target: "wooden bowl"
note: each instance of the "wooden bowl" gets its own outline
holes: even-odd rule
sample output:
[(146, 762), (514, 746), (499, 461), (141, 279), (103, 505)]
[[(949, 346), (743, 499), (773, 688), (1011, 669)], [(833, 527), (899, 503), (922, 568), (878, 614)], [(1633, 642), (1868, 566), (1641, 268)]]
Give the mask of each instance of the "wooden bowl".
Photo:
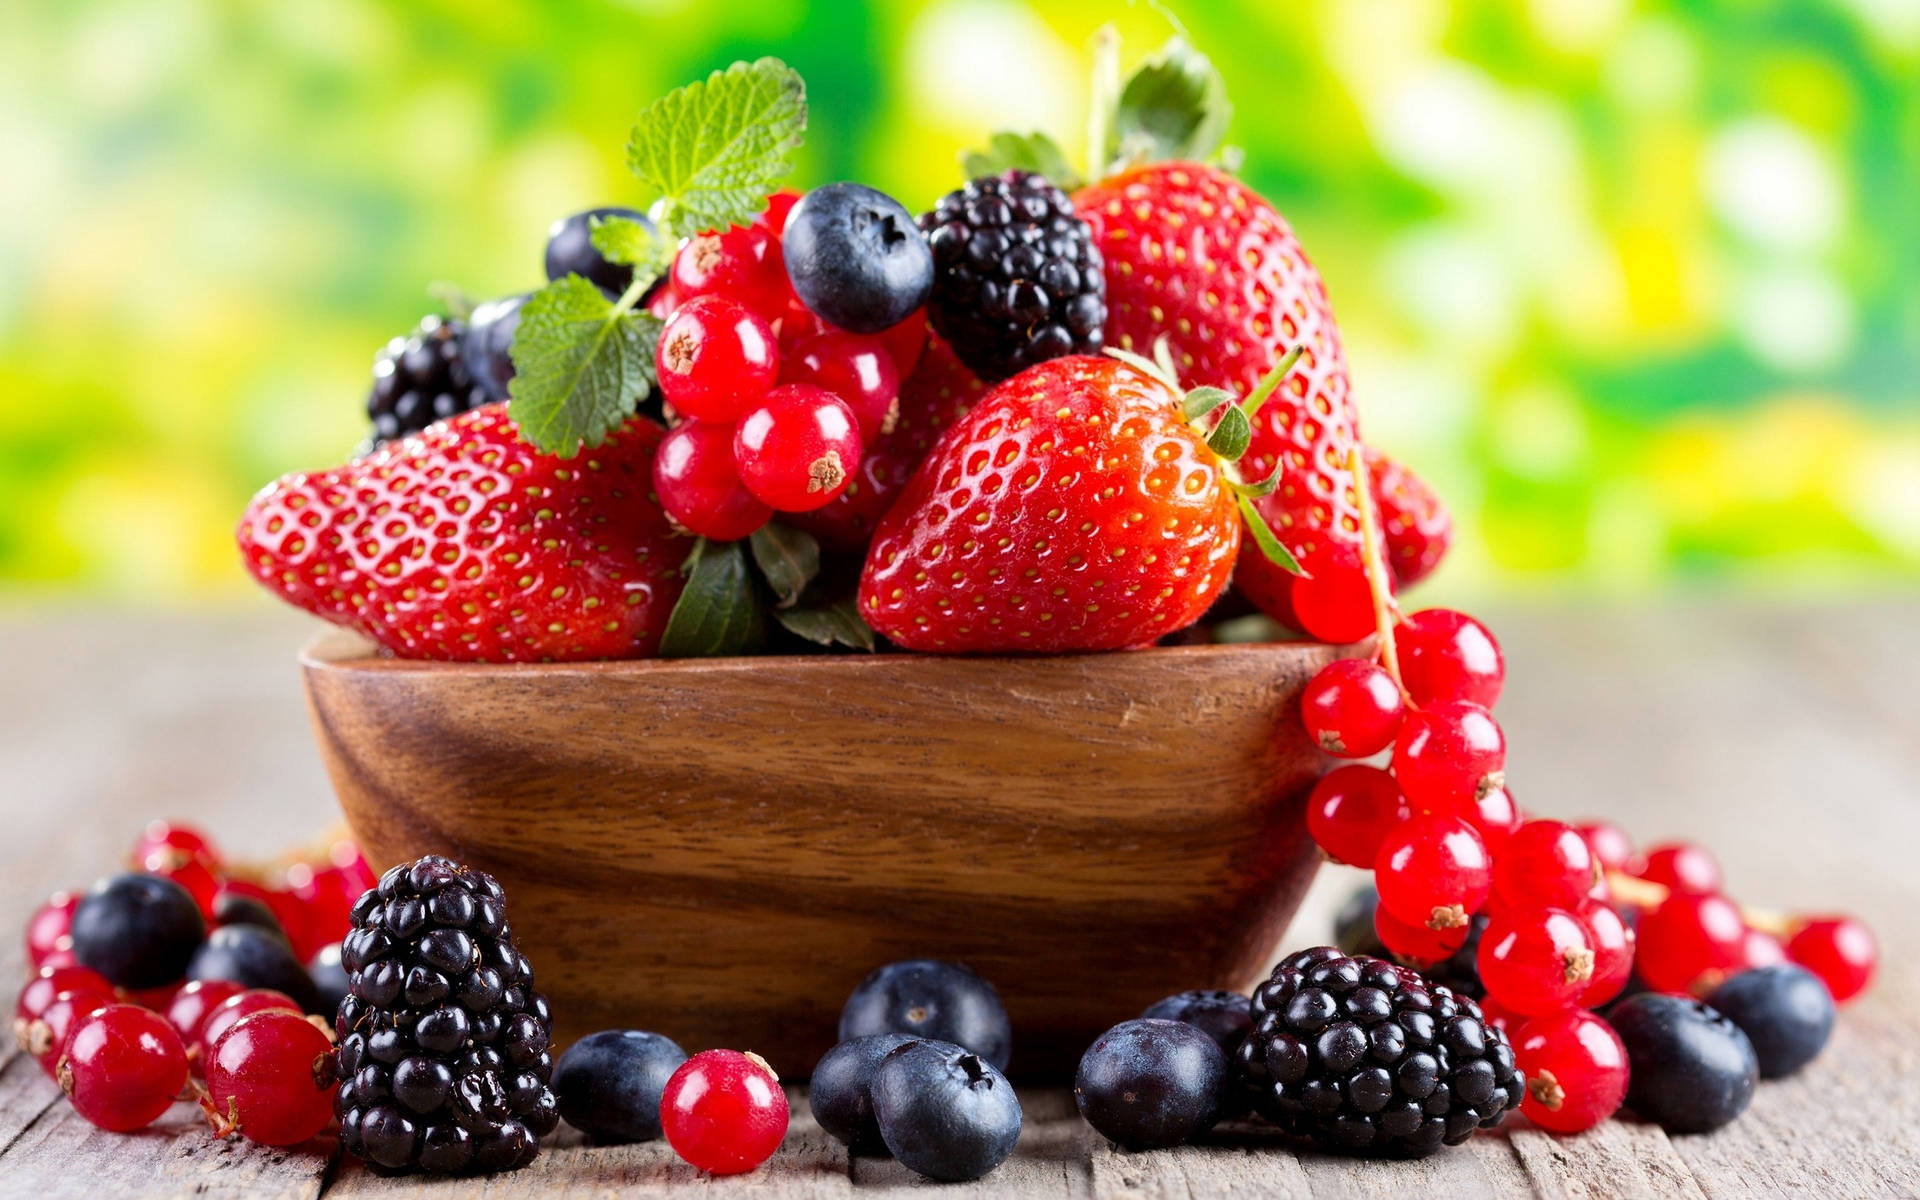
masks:
[(1301, 799), (1325, 765), (1297, 716), (1301, 686), (1340, 650), (1309, 644), (1177, 647), (1117, 654), (1021, 659), (970, 659), (909, 655), (646, 661), (583, 665), (476, 666), (397, 661), (344, 633), (324, 635), (301, 656), (308, 702), (323, 758), (350, 825), (375, 869), (434, 851), (495, 873), (509, 893), (509, 916), (554, 1010), (560, 1041), (612, 1026), (660, 1030), (688, 1046), (754, 1049), (797, 1078), (832, 1044), (842, 1002), (870, 968), (895, 959), (932, 956), (966, 963), (997, 984), (1016, 1029), (1012, 1071), (1027, 1078), (1063, 1078), (1098, 1033), (1165, 994), (1196, 987), (1248, 988), (1265, 964), (1317, 868)]

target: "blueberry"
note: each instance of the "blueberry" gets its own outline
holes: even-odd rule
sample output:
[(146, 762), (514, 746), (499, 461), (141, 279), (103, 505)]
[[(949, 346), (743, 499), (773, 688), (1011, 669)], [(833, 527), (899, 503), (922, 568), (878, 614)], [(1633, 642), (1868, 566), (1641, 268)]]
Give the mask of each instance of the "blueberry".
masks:
[(856, 333), (876, 333), (898, 324), (926, 302), (934, 280), (933, 256), (913, 217), (892, 197), (864, 185), (844, 182), (825, 185), (808, 193), (792, 209), (781, 241), (786, 268), (796, 294), (811, 311), (839, 328)]
[(857, 1154), (884, 1156), (888, 1153), (874, 1117), (870, 1089), (873, 1074), (884, 1057), (895, 1049), (920, 1039), (894, 1032), (857, 1037), (840, 1043), (821, 1058), (810, 1077), (809, 1100), (812, 1113), (823, 1129)]
[(837, 1029), (840, 1042), (871, 1034), (898, 1033), (955, 1043), (977, 1053), (998, 1069), (1004, 1069), (1010, 1057), (1011, 1031), (1007, 1015), (994, 986), (964, 966), (935, 960), (900, 961), (879, 968), (866, 977), (847, 1000)]
[(1082, 1116), (1098, 1131), (1123, 1147), (1145, 1149), (1176, 1146), (1207, 1130), (1216, 1120), (1229, 1077), (1228, 1060), (1215, 1039), (1196, 1025), (1160, 1018), (1126, 1021), (1108, 1030), (1084, 1053), (1075, 1076), (1074, 1097)]
[(350, 989), (350, 978), (343, 965), (341, 946), (336, 943), (321, 948), (308, 963), (307, 970), (319, 995), (320, 1012), (329, 1014), (337, 1012), (341, 1000), (345, 998)]
[(216, 926), (248, 925), (265, 930), (284, 942), (288, 942), (284, 929), (270, 907), (256, 897), (224, 890), (215, 897), (213, 919)]
[(188, 980), (217, 979), (235, 981), (251, 989), (267, 989), (282, 992), (308, 1012), (320, 1012), (322, 1004), (319, 988), (285, 943), (270, 932), (251, 925), (233, 925), (215, 929), (193, 956), (186, 972)]
[(884, 1144), (902, 1164), (925, 1177), (945, 1181), (980, 1179), (1011, 1154), (1022, 1126), (1022, 1109), (1011, 1085), (1001, 1073), (979, 1055), (950, 1042), (913, 1041), (894, 1049), (879, 1063), (870, 1086), (874, 1114)]
[(179, 981), (207, 935), (204, 919), (191, 895), (177, 883), (161, 877), (137, 873), (125, 873), (102, 880), (79, 903), (70, 926), (75, 958), (119, 987), (138, 989), (154, 988)]
[(1741, 972), (1727, 979), (1707, 997), (1708, 1004), (1726, 1016), (1747, 1035), (1755, 1050), (1761, 1078), (1774, 1078), (1792, 1074), (1821, 1053), (1831, 1033), (1837, 1010), (1830, 992), (1817, 976), (1797, 964), (1777, 964)]
[(560, 1058), (554, 1070), (552, 1085), (562, 1118), (601, 1145), (650, 1141), (661, 1137), (660, 1104), (663, 1091), (672, 1074), (688, 1057), (683, 1048), (667, 1037), (655, 1033), (631, 1030), (608, 1030), (592, 1034), (574, 1043)]
[(635, 221), (651, 231), (654, 223), (643, 213), (623, 207), (601, 207), (574, 214), (554, 222), (549, 230), (545, 253), (545, 272), (548, 280), (557, 280), (569, 274), (580, 274), (613, 298), (619, 296), (632, 282), (632, 267), (607, 261), (593, 246), (591, 224), (594, 218), (619, 217)]
[(1671, 1132), (1704, 1132), (1724, 1125), (1743, 1113), (1752, 1097), (1759, 1071), (1753, 1045), (1739, 1027), (1719, 1012), (1698, 1001), (1656, 993), (1644, 993), (1614, 1006), (1608, 1018), (1627, 1049), (1631, 1074), (1625, 1105)]
[(1167, 997), (1151, 1005), (1141, 1014), (1142, 1018), (1172, 1020), (1194, 1026), (1211, 1037), (1230, 1059), (1252, 1024), (1249, 996), (1235, 992), (1219, 990), (1192, 990)]
[(468, 373), (490, 401), (499, 402), (509, 399), (509, 385), (515, 373), (510, 351), (523, 306), (529, 298), (528, 293), (485, 302), (476, 307), (470, 316), (462, 344), (462, 357)]

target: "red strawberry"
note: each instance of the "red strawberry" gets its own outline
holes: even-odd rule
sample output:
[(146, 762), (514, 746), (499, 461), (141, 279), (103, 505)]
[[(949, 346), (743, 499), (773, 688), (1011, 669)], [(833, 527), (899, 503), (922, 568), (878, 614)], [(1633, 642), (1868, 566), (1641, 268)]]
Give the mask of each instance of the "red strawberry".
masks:
[(1428, 575), (1440, 563), (1450, 545), (1454, 529), (1449, 511), (1430, 486), (1405, 466), (1370, 447), (1364, 452), (1389, 567), (1396, 589), (1404, 589)]
[(1170, 385), (1116, 359), (1075, 356), (1045, 362), (992, 388), (944, 434), (879, 524), (861, 582), (860, 611), (875, 629), (907, 649), (959, 652), (1059, 652), (1144, 646), (1199, 619), (1226, 585), (1240, 540), (1241, 520), (1225, 466), (1181, 413), (1181, 397)]
[(650, 493), (652, 456), (663, 430), (637, 418), (599, 447), (568, 460), (543, 454), (521, 439), (502, 405), (475, 409), (331, 471), (288, 475), (256, 496), (239, 524), (238, 540), (246, 565), (263, 585), (297, 607), (365, 634), (402, 657), (460, 661), (580, 660), (644, 656), (654, 653), (683, 583), (678, 571), (690, 542), (675, 536)]
[(862, 464), (847, 492), (828, 505), (808, 513), (784, 516), (785, 523), (809, 532), (828, 550), (852, 553), (866, 548), (880, 519), (939, 436), (988, 390), (958, 359), (944, 341), (929, 333), (918, 365), (901, 385), (897, 410), (890, 425), (866, 451)]
[[(1359, 436), (1339, 334), (1321, 279), (1284, 219), (1260, 196), (1216, 167), (1179, 162), (1142, 166), (1080, 191), (1074, 201), (1105, 257), (1109, 310), (1107, 344), (1150, 355), (1158, 338), (1166, 337), (1183, 384), (1217, 386), (1244, 394), (1295, 345), (1304, 350), (1297, 368), (1255, 419), (1253, 440), (1240, 465), (1244, 479), (1261, 481), (1282, 465), (1278, 489), (1255, 503), (1283, 544), (1304, 561), (1322, 541), (1359, 543), (1357, 497), (1347, 458)], [(1258, 553), (1243, 555), (1235, 580), (1253, 601), (1272, 615), (1288, 620), (1293, 576)]]

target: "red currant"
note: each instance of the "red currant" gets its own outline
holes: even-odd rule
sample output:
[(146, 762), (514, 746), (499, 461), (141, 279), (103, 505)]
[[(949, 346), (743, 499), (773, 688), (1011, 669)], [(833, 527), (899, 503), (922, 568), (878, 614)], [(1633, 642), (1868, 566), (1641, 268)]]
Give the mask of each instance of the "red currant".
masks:
[(188, 892), (206, 919), (211, 922), (215, 899), (221, 886), (221, 881), (212, 862), (198, 853), (172, 847), (163, 847), (150, 851), (139, 867), (147, 873), (172, 880)]
[(835, 331), (814, 335), (798, 343), (784, 361), (782, 382), (811, 384), (838, 395), (854, 413), (863, 442), (869, 443), (893, 428), (898, 416), (899, 377), (893, 362), (880, 339)]
[(1819, 976), (1826, 984), (1837, 1003), (1847, 1003), (1869, 985), (1876, 970), (1879, 952), (1874, 936), (1865, 925), (1849, 917), (1830, 916), (1809, 919), (1800, 924), (1787, 943), (1786, 951), (1789, 958)]
[(763, 227), (776, 238), (783, 234), (789, 213), (802, 197), (802, 193), (792, 189), (782, 189), (775, 192), (768, 197), (766, 209), (756, 216), (755, 221)]
[(221, 892), (247, 896), (260, 901), (272, 911), (298, 957), (303, 961), (326, 942), (319, 940), (311, 927), (311, 916), (306, 905), (286, 890), (266, 887), (248, 880), (230, 879), (222, 882)]
[(1722, 874), (1717, 861), (1704, 848), (1688, 843), (1669, 843), (1650, 848), (1639, 876), (1645, 880), (1663, 885), (1676, 892), (1700, 895), (1717, 893), (1722, 887)]
[(650, 314), (663, 322), (671, 318), (681, 305), (683, 299), (670, 283), (664, 280), (656, 284), (645, 303), (646, 309)]
[(1789, 961), (1786, 945), (1777, 935), (1765, 930), (1750, 927), (1743, 938), (1741, 957), (1737, 970), (1744, 970), (1779, 964)]
[(25, 941), (29, 964), (36, 968), (41, 966), (49, 955), (72, 944), (69, 935), (72, 917), (79, 901), (79, 895), (61, 890), (53, 894), (30, 917), (26, 927)]
[(1585, 925), (1594, 955), (1593, 976), (1577, 1001), (1582, 1008), (1598, 1008), (1618, 996), (1631, 976), (1635, 959), (1636, 933), (1609, 903), (1586, 898), (1572, 909)]
[(189, 825), (155, 820), (147, 824), (130, 857), (136, 865), (143, 863), (153, 852), (170, 849), (201, 858), (217, 870), (221, 863), (221, 857), (205, 833)]
[(1516, 1063), (1526, 1078), (1527, 1089), (1520, 1108), (1539, 1127), (1561, 1134), (1588, 1130), (1613, 1115), (1624, 1101), (1629, 1079), (1629, 1063), (1623, 1042), (1608, 1023), (1590, 1012), (1578, 1010), (1528, 1021), (1512, 1034)]
[(1395, 635), (1401, 677), (1415, 705), (1422, 707), (1449, 700), (1469, 701), (1493, 710), (1504, 682), (1504, 662), (1498, 642), (1482, 624), (1464, 613), (1443, 609), (1427, 609), (1407, 616)]
[(115, 1002), (117, 998), (113, 985), (97, 973), (85, 967), (74, 965), (41, 968), (23, 987), (17, 998), (13, 1028), (16, 1039), (22, 1049), (27, 1049), (32, 1023), (40, 1018), (60, 994), (70, 992), (97, 995), (105, 1003)]
[(681, 418), (732, 424), (764, 396), (778, 378), (782, 359), (773, 333), (765, 320), (745, 305), (724, 295), (706, 294), (690, 299), (672, 315), (661, 332), (656, 349), (657, 375), (663, 397)]
[(1328, 773), (1316, 783), (1307, 803), (1307, 825), (1316, 843), (1335, 862), (1371, 868), (1389, 829), (1410, 814), (1390, 773), (1367, 765), (1348, 765)]
[(1390, 828), (1375, 859), (1375, 881), (1381, 905), (1403, 921), (1435, 929), (1460, 928), (1485, 903), (1491, 886), (1491, 860), (1477, 831), (1461, 818), (1444, 815), (1417, 815)]
[(1341, 659), (1326, 665), (1309, 681), (1302, 693), (1302, 716), (1308, 732), (1325, 753), (1344, 758), (1363, 758), (1375, 754), (1391, 745), (1405, 715), (1403, 696), (1390, 675), (1378, 665), (1365, 659)]
[(1415, 924), (1403, 921), (1382, 905), (1375, 908), (1375, 931), (1382, 944), (1394, 955), (1418, 966), (1430, 965), (1447, 959), (1463, 946), (1471, 930), (1471, 923), (1434, 929), (1425, 924)]
[(789, 1118), (788, 1102), (771, 1067), (756, 1055), (727, 1050), (710, 1050), (694, 1055), (676, 1069), (663, 1091), (660, 1108), (661, 1125), (669, 1145), (681, 1158), (697, 1168), (718, 1176), (752, 1171), (772, 1155), (785, 1135)]
[(93, 1125), (113, 1132), (127, 1132), (145, 1127), (166, 1111), (189, 1081), (186, 1051), (177, 1033), (160, 1015), (136, 1005), (109, 1005), (89, 1015), (74, 1030), (58, 1066), (57, 1079), (76, 1110)]
[(928, 323), (924, 309), (916, 311), (902, 322), (873, 336), (881, 342), (895, 366), (897, 377), (903, 381), (910, 377), (921, 359), (928, 336)]
[(1402, 790), (1417, 811), (1459, 812), (1471, 807), (1482, 794), (1505, 785), (1505, 738), (1498, 724), (1482, 706), (1456, 700), (1409, 712), (1402, 724), (1393, 752), (1393, 769)]
[(228, 997), (210, 1008), (194, 1035), (192, 1042), (201, 1061), (207, 1061), (222, 1036), (244, 1018), (263, 1011), (286, 1010), (297, 1014), (301, 1012), (299, 1005), (283, 993), (268, 989), (249, 989)]
[(1574, 826), (1586, 839), (1593, 854), (1605, 870), (1635, 874), (1641, 866), (1630, 837), (1617, 825), (1604, 821), (1591, 821)]
[(1502, 786), (1489, 789), (1479, 794), (1473, 805), (1463, 814), (1466, 820), (1476, 828), (1497, 864), (1504, 847), (1513, 832), (1522, 825), (1523, 817), (1517, 805), (1506, 788)]
[(211, 1012), (225, 1001), (246, 991), (245, 985), (229, 980), (194, 980), (181, 987), (165, 1010), (166, 1017), (188, 1048), (190, 1057), (198, 1064), (199, 1031)]
[(666, 516), (690, 532), (717, 541), (732, 541), (749, 535), (768, 522), (773, 511), (747, 491), (736, 470), (733, 451), (734, 431), (727, 426), (694, 421), (682, 423), (664, 435), (656, 451), (652, 472), (655, 493)]
[(861, 459), (862, 443), (854, 414), (844, 400), (829, 392), (807, 384), (788, 384), (774, 389), (742, 418), (734, 433), (734, 457), (740, 480), (755, 498), (781, 512), (806, 512), (826, 505), (844, 493)]
[(336, 1068), (331, 1039), (317, 1026), (296, 1013), (271, 1010), (255, 1013), (234, 1024), (216, 1044), (206, 1066), (208, 1111), (219, 1134), (236, 1131), (259, 1145), (293, 1146), (319, 1134), (332, 1121)]
[(1375, 631), (1375, 617), (1371, 590), (1358, 548), (1350, 544), (1323, 541), (1301, 558), (1302, 574), (1294, 576), (1289, 589), (1296, 624), (1312, 637), (1331, 644), (1350, 644), (1366, 637)]
[(1747, 928), (1738, 907), (1722, 896), (1675, 892), (1642, 916), (1637, 927), (1638, 948), (1635, 966), (1643, 982), (1656, 991), (1683, 992), (1707, 972), (1723, 972), (1740, 964)]
[(84, 988), (58, 992), (29, 1026), (22, 1046), (50, 1077), (55, 1076), (58, 1062), (73, 1032), (84, 1019), (99, 1010), (119, 1002), (116, 995)]
[(299, 940), (295, 944), (296, 955), (303, 963), (322, 946), (340, 941), (351, 928), (351, 910), (354, 903), (375, 881), (363, 881), (364, 864), (359, 869), (297, 862), (288, 867), (283, 881), (287, 892), (303, 911)]
[(1574, 828), (1558, 821), (1534, 820), (1521, 825), (1507, 840), (1494, 869), (1494, 886), (1505, 905), (1516, 906), (1528, 903), (1576, 909), (1603, 874), (1587, 842)]
[(1585, 925), (1575, 915), (1560, 908), (1548, 907), (1495, 912), (1479, 942), (1476, 960), (1481, 979), (1488, 992), (1506, 1008), (1523, 1016), (1541, 1016), (1572, 1007), (1587, 987), (1594, 973), (1594, 954)]
[(1511, 1012), (1492, 997), (1487, 995), (1478, 1001), (1486, 1024), (1508, 1031), (1510, 1040), (1513, 1032), (1528, 1019), (1518, 1014)]
[(670, 270), (670, 284), (684, 304), (699, 296), (714, 294), (729, 296), (771, 320), (782, 311), (790, 290), (778, 239), (763, 225), (756, 222), (745, 226), (735, 226), (720, 234), (704, 233), (689, 240), (676, 254)]

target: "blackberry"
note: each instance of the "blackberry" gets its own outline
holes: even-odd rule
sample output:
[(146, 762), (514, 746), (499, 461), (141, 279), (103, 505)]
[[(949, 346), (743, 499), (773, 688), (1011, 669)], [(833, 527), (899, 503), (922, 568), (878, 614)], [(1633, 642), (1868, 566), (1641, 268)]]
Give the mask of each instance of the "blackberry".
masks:
[[(1382, 944), (1375, 930), (1374, 915), (1378, 905), (1378, 893), (1372, 885), (1363, 885), (1354, 892), (1342, 906), (1334, 920), (1334, 942), (1346, 954), (1401, 961)], [(1462, 946), (1444, 961), (1428, 965), (1411, 964), (1430, 984), (1447, 987), (1457, 995), (1480, 1001), (1487, 995), (1477, 969), (1477, 949), (1489, 921), (1485, 913), (1471, 917), (1468, 935)]]
[(1322, 1149), (1375, 1157), (1419, 1157), (1468, 1139), (1479, 1128), (1495, 1128), (1522, 1099), (1525, 1084), (1505, 1034), (1485, 1022), (1477, 1002), (1430, 983), (1412, 970), (1370, 957), (1350, 957), (1323, 945), (1285, 958), (1252, 996), (1253, 1030), (1235, 1055), (1240, 1071), (1254, 1084), (1259, 1111), (1288, 1133), (1309, 1138)]
[(372, 441), (374, 445), (422, 430), (434, 422), (460, 414), (489, 401), (488, 392), (476, 383), (462, 352), (466, 326), (461, 320), (427, 315), (410, 335), (392, 339), (376, 356), (366, 409), (373, 426)]
[(352, 989), (337, 1010), (340, 1085), (336, 1097), (343, 1146), (382, 1173), (500, 1171), (526, 1166), (538, 1153), (538, 1138), (553, 1130), (560, 1118), (552, 1090), (551, 1019), (545, 998), (533, 991), (532, 967), (514, 944), (500, 885), (490, 876), (436, 855), (391, 868), (355, 905), (341, 955)]
[(1102, 349), (1106, 314), (1104, 265), (1090, 226), (1077, 215), (1068, 196), (1041, 176), (1017, 170), (977, 179), (942, 198), (919, 222), (934, 253), (934, 281), (928, 309), (932, 325), (966, 365), (988, 383), (1011, 376), (1039, 362), (1075, 353), (1096, 354)]

